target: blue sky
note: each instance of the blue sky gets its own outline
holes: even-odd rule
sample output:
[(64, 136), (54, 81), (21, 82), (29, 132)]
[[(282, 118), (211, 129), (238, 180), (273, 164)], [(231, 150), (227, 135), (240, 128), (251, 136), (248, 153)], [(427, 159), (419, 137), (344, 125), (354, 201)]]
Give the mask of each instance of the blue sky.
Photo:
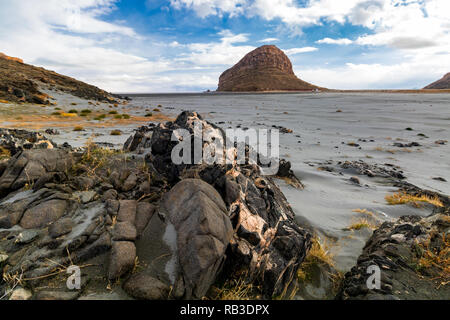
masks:
[(27, 62), (78, 78), (113, 92), (184, 92), (216, 90), (219, 75), (253, 49), (264, 44), (275, 44), (290, 57), (297, 75), (302, 79), (324, 87), (346, 89), (419, 88), (439, 78), (450, 70), (450, 1), (444, 0), (203, 0), (1, 0), (0, 5), (0, 52), (23, 58)]

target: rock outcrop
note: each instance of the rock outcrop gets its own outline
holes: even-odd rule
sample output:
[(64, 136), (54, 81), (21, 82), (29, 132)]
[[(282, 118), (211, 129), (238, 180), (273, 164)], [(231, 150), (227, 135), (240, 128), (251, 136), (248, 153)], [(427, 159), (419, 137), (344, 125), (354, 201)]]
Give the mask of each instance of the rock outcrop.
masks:
[(450, 73), (447, 73), (443, 78), (425, 87), (424, 89), (450, 89)]
[[(17, 278), (32, 295), (32, 299), (76, 299), (94, 295), (101, 299), (109, 287), (122, 286), (121, 298), (152, 299), (200, 299), (209, 295), (210, 289), (221, 279), (239, 279), (260, 289), (259, 295), (266, 298), (287, 296), (295, 289), (296, 273), (310, 246), (310, 234), (295, 222), (293, 211), (271, 177), (262, 176), (258, 165), (175, 165), (166, 161), (175, 146), (170, 138), (175, 128), (184, 128), (194, 136), (193, 121), (201, 121), (206, 131), (210, 132), (218, 129), (194, 113), (184, 112), (177, 119), (154, 128), (152, 137), (148, 140), (149, 128), (138, 130), (125, 147), (142, 151), (145, 156), (133, 151), (125, 157), (123, 153), (90, 145), (83, 151), (75, 150), (67, 146), (44, 150), (17, 148), (6, 161), (0, 177), (0, 271), (4, 275), (0, 282), (0, 296), (10, 297)], [(67, 270), (75, 264), (83, 268), (80, 291), (71, 291), (66, 288)], [(10, 131), (7, 136), (19, 147), (22, 136), (34, 136), (30, 133)]]
[[(417, 195), (424, 195), (437, 199), (442, 202), (442, 207), (436, 207), (431, 215), (427, 217), (413, 216), (404, 216), (393, 222), (385, 222), (376, 230), (366, 244), (354, 267), (346, 274), (338, 295), (338, 299), (375, 300), (423, 300), (450, 299), (450, 288), (448, 284), (450, 280), (450, 271), (449, 267), (450, 257), (450, 197), (428, 190), (423, 190), (413, 185), (403, 181), (398, 181), (395, 185), (408, 194)], [(374, 266), (380, 269), (378, 287), (368, 287), (368, 281), (371, 286), (376, 284), (373, 277), (369, 279), (374, 273)]]
[[(296, 273), (310, 246), (311, 235), (296, 223), (294, 213), (284, 196), (271, 177), (262, 175), (258, 166), (250, 164), (244, 165), (194, 165), (184, 164), (176, 165), (171, 162), (172, 151), (177, 142), (171, 140), (173, 132), (178, 129), (186, 129), (191, 135), (191, 140), (193, 144), (200, 139), (199, 134), (204, 134), (204, 141), (212, 141), (211, 137), (224, 136), (220, 128), (204, 120), (196, 112), (182, 112), (175, 121), (160, 125), (153, 129), (140, 128), (133, 137), (129, 139), (125, 145), (129, 148), (133, 145), (140, 153), (145, 153), (145, 145), (149, 148), (146, 154), (146, 159), (160, 174), (168, 179), (172, 184), (187, 178), (198, 178), (212, 185), (220, 194), (226, 205), (226, 209), (234, 231), (227, 250), (224, 272), (228, 279), (245, 271), (245, 281), (260, 284), (264, 297), (285, 296), (293, 289), (291, 285), (295, 282)], [(195, 122), (200, 122), (204, 131), (195, 133), (194, 127)], [(202, 150), (207, 150), (209, 142), (205, 142)], [(233, 154), (232, 150), (226, 150), (226, 154)], [(149, 131), (153, 131), (153, 135), (149, 138)]]
[(223, 73), (220, 77), (219, 82), (218, 91), (248, 92), (255, 91), (310, 91), (318, 88), (318, 87), (297, 78), (293, 71), (292, 63), (283, 51), (272, 45), (266, 45), (256, 49), (248, 54), (234, 66)]
[(5, 100), (11, 102), (25, 102), (41, 104), (48, 104), (50, 97), (42, 91), (46, 90), (61, 91), (81, 98), (102, 101), (114, 101), (110, 94), (96, 87), (46, 69), (37, 67), (24, 63), (21, 59), (9, 57), (0, 53), (0, 100)]

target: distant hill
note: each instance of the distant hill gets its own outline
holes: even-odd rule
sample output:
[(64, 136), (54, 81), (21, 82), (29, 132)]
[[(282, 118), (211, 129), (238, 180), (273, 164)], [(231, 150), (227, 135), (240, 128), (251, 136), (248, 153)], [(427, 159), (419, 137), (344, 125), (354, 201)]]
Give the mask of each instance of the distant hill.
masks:
[(10, 57), (0, 52), (0, 100), (4, 100), (12, 102), (26, 102), (42, 104), (49, 104), (49, 96), (41, 91), (44, 89), (50, 89), (64, 92), (85, 99), (101, 101), (115, 101), (109, 93), (96, 87), (66, 76), (61, 75), (55, 72), (23, 63), (22, 59)]
[(424, 88), (425, 89), (450, 89), (450, 73), (447, 73), (443, 78), (431, 84)]
[(273, 45), (266, 45), (256, 49), (248, 54), (234, 66), (223, 73), (220, 77), (217, 91), (247, 92), (256, 91), (310, 91), (320, 88), (296, 77), (293, 71), (292, 63), (283, 51)]

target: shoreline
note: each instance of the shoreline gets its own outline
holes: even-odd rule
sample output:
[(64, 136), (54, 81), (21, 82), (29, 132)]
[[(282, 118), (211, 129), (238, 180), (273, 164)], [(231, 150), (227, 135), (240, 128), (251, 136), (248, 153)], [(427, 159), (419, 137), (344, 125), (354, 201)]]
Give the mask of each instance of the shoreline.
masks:
[(143, 97), (166, 96), (209, 96), (232, 95), (260, 95), (283, 94), (313, 94), (336, 93), (343, 93), (341, 94), (350, 93), (374, 93), (407, 94), (446, 94), (450, 93), (450, 89), (428, 89), (424, 90), (406, 89), (384, 90), (385, 89), (375, 90), (346, 90), (328, 89), (324, 89), (318, 92), (312, 91), (262, 91), (240, 92), (220, 92), (216, 91), (206, 92), (191, 92), (147, 93), (114, 93), (131, 97)]

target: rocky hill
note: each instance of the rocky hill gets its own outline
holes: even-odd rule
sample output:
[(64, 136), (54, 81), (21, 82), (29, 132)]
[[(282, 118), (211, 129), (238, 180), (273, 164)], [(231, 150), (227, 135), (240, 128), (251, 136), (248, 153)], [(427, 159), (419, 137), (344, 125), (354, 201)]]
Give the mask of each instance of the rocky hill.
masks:
[(293, 71), (292, 64), (284, 52), (275, 46), (271, 45), (264, 45), (249, 53), (233, 67), (225, 71), (220, 77), (219, 82), (218, 91), (232, 91), (236, 92), (255, 91), (307, 91), (317, 89), (318, 87), (297, 78)]
[(431, 84), (424, 88), (425, 89), (450, 89), (450, 73), (447, 73), (443, 78)]
[(60, 91), (71, 94), (78, 97), (92, 100), (105, 101), (113, 101), (114, 99), (107, 92), (95, 87), (69, 77), (61, 75), (55, 72), (23, 63), (21, 59), (8, 56), (0, 53), (0, 100), (4, 100), (12, 102), (26, 102), (42, 104), (49, 104), (48, 95), (43, 91), (48, 90)]

